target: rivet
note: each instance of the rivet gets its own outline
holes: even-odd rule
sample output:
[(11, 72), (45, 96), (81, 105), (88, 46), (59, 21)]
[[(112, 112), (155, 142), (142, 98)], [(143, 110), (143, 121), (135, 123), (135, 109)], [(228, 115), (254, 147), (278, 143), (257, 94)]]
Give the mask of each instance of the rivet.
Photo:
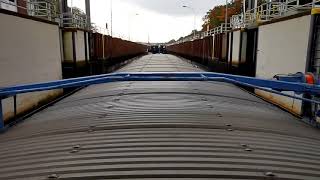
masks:
[(218, 113), (217, 116), (218, 117), (223, 117), (222, 114)]
[(272, 172), (266, 172), (265, 175), (270, 177), (274, 177), (276, 175)]
[(226, 129), (229, 131), (233, 131), (233, 129)]
[(205, 98), (200, 99), (203, 101), (209, 101)]
[(229, 124), (226, 124), (226, 126), (231, 127), (233, 125)]
[(247, 148), (244, 150), (249, 152), (253, 150), (249, 148), (248, 148)]
[(80, 149), (81, 146), (80, 145), (77, 145), (73, 146), (73, 149)]
[(248, 147), (248, 145), (246, 144), (241, 144), (242, 147)]
[(106, 108), (111, 109), (115, 106), (111, 105)]
[(52, 175), (48, 175), (47, 178), (50, 179), (58, 179), (60, 177), (56, 174), (50, 174)]

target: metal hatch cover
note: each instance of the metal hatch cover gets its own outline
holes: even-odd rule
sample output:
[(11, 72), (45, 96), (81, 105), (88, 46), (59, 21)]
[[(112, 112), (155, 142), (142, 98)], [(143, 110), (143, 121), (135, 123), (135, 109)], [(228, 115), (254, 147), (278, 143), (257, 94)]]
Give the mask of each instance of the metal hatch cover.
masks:
[[(295, 117), (248, 93), (231, 84), (219, 82), (117, 82), (113, 83), (90, 86), (44, 110), (36, 114), (7, 132), (0, 135), (0, 163), (2, 167), (0, 171), (0, 179), (21, 179), (25, 180), (64, 179), (197, 179), (319, 179), (320, 175), (320, 137), (319, 131), (301, 122)], [(169, 55), (147, 55), (122, 68), (119, 72), (178, 71), (196, 71), (201, 72), (202, 70), (175, 56)]]

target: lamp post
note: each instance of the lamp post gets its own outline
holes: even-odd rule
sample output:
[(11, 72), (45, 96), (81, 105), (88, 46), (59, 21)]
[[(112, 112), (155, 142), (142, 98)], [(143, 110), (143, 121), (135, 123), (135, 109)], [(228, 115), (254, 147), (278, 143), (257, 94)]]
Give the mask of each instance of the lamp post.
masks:
[(194, 31), (193, 29), (194, 33), (194, 38), (196, 34), (195, 35), (196, 31), (195, 33), (196, 29), (196, 13), (195, 9), (189, 6), (184, 5), (181, 7), (191, 9), (193, 11), (194, 15)]
[(91, 27), (91, 15), (90, 4), (90, 0), (85, 0), (86, 13), (87, 19), (87, 27), (90, 31)]
[(110, 0), (110, 22), (111, 20), (110, 27), (110, 34), (112, 38), (113, 35), (113, 5), (112, 0)]
[(226, 0), (225, 14), (225, 32), (227, 30), (228, 16), (228, 0)]

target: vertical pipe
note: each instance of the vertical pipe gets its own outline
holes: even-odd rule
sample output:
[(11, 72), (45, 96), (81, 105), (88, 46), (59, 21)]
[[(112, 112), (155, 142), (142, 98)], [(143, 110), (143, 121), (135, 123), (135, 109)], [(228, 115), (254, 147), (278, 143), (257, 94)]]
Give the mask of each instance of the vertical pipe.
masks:
[(68, 9), (67, 1), (63, 0), (60, 0), (60, 12), (65, 13), (69, 10)]
[(243, 14), (245, 17), (246, 9), (246, 0), (243, 0)]
[(233, 57), (232, 59), (233, 49), (233, 39), (234, 33), (232, 30), (230, 33), (230, 39), (229, 44), (230, 42), (229, 47), (229, 64), (228, 69), (229, 67), (229, 73), (233, 73), (232, 70), (232, 63)]
[(113, 5), (112, 0), (110, 0), (110, 6), (111, 20), (111, 28), (110, 26), (111, 32), (111, 38), (113, 35)]
[(73, 12), (73, 0), (71, 0), (71, 15)]
[(254, 13), (256, 17), (257, 9), (257, 1), (259, 0), (254, 0)]
[(252, 13), (251, 9), (252, 11), (252, 0), (248, 0), (248, 6), (247, 4), (248, 8), (247, 8), (250, 14), (251, 13)]
[(91, 12), (90, 7), (91, 9), (90, 4), (90, 0), (85, 0), (86, 11), (87, 21), (87, 28), (90, 29), (91, 25)]
[(64, 14), (67, 13), (68, 9), (67, 1), (63, 0), (60, 0), (60, 5), (59, 3), (60, 7), (60, 14), (61, 12), (60, 19), (61, 17), (60, 24), (62, 28), (64, 25), (64, 21), (63, 17), (64, 19)]
[(88, 55), (88, 36), (89, 32), (84, 31), (84, 37), (85, 41), (84, 39), (85, 47), (85, 57), (86, 69), (85, 67), (86, 71), (85, 73), (87, 74), (89, 72), (89, 68)]
[(77, 64), (76, 60), (77, 62), (76, 49), (76, 43), (75, 36), (75, 32), (72, 32), (72, 42), (73, 56), (73, 76), (76, 76), (77, 74)]

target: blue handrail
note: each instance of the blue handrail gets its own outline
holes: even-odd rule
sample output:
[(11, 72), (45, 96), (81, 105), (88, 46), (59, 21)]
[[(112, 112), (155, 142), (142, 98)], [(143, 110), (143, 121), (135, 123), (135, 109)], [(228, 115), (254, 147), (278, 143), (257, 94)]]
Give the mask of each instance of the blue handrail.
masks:
[(225, 82), (248, 87), (254, 88), (288, 97), (312, 103), (320, 104), (320, 102), (315, 100), (290, 95), (280, 92), (283, 91), (292, 91), (298, 94), (306, 93), (317, 96), (320, 95), (320, 85), (312, 85), (299, 82), (271, 80), (249, 77), (219, 73), (197, 72), (149, 72), (147, 73), (117, 73), (85, 77), (62, 80), (41, 83), (13, 86), (0, 89), (0, 129), (4, 129), (4, 125), (2, 111), (1, 100), (8, 97), (18, 95), (18, 94), (59, 89), (77, 87), (81, 87), (90, 85), (114, 82), (133, 81), (214, 81)]

